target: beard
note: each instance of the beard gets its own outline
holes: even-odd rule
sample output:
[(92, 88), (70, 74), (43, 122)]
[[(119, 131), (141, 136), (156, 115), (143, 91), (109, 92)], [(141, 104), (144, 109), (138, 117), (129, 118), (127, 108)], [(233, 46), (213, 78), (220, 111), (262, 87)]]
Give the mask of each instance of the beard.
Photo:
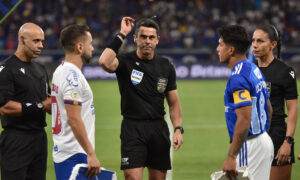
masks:
[(89, 63), (92, 56), (86, 53), (83, 53), (81, 56), (81, 58), (83, 62), (83, 64), (88, 64)]

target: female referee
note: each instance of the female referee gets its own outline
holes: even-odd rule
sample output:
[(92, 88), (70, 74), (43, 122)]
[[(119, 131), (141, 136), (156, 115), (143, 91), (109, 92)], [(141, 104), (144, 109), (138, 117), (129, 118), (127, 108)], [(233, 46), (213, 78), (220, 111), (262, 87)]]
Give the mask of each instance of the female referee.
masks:
[[(268, 132), (273, 141), (274, 147), (274, 158), (272, 163), (270, 179), (273, 180), (290, 180), (291, 178), (292, 165), (295, 161), (294, 152), (294, 135), (296, 127), (298, 112), (298, 103), (297, 96), (298, 98), (296, 76), (294, 70), (289, 66), (280, 60), (281, 44), (280, 32), (272, 25), (264, 25), (257, 28), (254, 32), (252, 40), (252, 44), (253, 54), (257, 59), (256, 63), (264, 75), (269, 93), (270, 93), (270, 99), (273, 110), (271, 124), (270, 128)], [(276, 47), (277, 49), (277, 58), (274, 58), (273, 52)], [(287, 115), (285, 113), (285, 103), (287, 108)], [(286, 116), (287, 118), (287, 124), (285, 121)]]

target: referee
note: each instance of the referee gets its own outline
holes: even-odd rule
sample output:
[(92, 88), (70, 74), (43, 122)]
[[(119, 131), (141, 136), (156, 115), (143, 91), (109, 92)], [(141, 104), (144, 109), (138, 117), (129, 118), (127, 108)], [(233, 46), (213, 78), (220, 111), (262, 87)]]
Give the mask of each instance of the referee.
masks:
[(123, 54), (118, 54), (119, 49), (126, 36), (131, 32), (134, 19), (127, 17), (123, 17), (121, 24), (121, 30), (103, 52), (99, 60), (100, 65), (108, 72), (115, 72), (117, 76), (121, 98), (121, 110), (123, 117), (121, 129), (121, 169), (124, 170), (124, 175), (126, 180), (133, 179), (142, 179), (142, 177), (144, 167), (148, 167), (149, 179), (156, 180), (165, 179), (167, 170), (171, 169), (170, 154), (170, 147), (169, 130), (166, 122), (164, 119), (165, 112), (164, 107), (164, 100), (166, 96), (169, 107), (170, 117), (175, 131), (173, 139), (174, 143), (173, 145), (175, 150), (179, 149), (183, 142), (182, 135), (183, 131), (182, 124), (182, 114), (176, 86), (176, 76), (174, 67), (169, 60), (154, 53), (155, 48), (159, 41), (159, 28), (157, 23), (151, 19), (142, 19), (137, 22), (134, 36), (134, 40), (137, 46), (137, 50), (135, 51)]
[[(294, 152), (294, 135), (296, 127), (298, 112), (298, 102), (297, 97), (298, 97), (295, 71), (278, 58), (280, 58), (280, 49), (281, 45), (280, 34), (274, 26), (270, 25), (265, 25), (257, 28), (253, 35), (252, 47), (254, 56), (258, 58), (257, 64), (266, 78), (267, 85), (270, 95), (270, 99), (273, 110), (271, 126), (270, 125), (269, 134), (273, 140), (274, 148), (274, 159), (272, 163), (270, 180), (287, 180), (291, 179), (291, 175), (292, 165), (295, 161)], [(274, 58), (273, 51), (277, 46), (277, 58)], [(285, 105), (286, 103), (288, 117), (285, 113)], [(287, 116), (287, 123), (284, 121)]]
[(43, 47), (44, 33), (40, 27), (32, 23), (26, 23), (19, 28), (18, 39), (18, 46), (15, 54), (0, 63), (0, 106), (1, 120), (3, 131), (0, 138), (1, 168), (1, 180), (46, 180), (47, 154), (47, 137), (44, 128), (46, 125), (45, 119), (46, 115), (45, 111), (50, 113), (51, 109), (51, 105), (50, 98), (47, 99), (50, 89), (48, 81), (48, 77), (45, 68), (32, 60), (38, 57)]

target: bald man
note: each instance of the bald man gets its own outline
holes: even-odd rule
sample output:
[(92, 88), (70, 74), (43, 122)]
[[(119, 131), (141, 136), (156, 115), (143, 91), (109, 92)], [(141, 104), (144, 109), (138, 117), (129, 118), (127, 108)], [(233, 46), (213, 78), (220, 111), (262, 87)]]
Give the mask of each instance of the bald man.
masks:
[(51, 113), (51, 104), (49, 96), (50, 90), (48, 76), (44, 67), (32, 60), (40, 55), (43, 46), (44, 36), (44, 32), (38, 25), (31, 23), (26, 23), (19, 28), (18, 39), (18, 46), (16, 52), (5, 60), (0, 63), (0, 112), (1, 122), (3, 130), (0, 137), (0, 154), (1, 176), (2, 180), (46, 180), (47, 154), (47, 137), (44, 128), (46, 125), (46, 112)]

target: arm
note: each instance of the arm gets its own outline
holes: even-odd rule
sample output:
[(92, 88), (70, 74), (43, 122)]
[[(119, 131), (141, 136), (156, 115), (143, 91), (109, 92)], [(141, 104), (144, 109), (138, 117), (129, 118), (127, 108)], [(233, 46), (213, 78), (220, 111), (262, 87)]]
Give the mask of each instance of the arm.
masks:
[[(182, 126), (182, 114), (181, 107), (178, 96), (177, 90), (171, 90), (173, 91), (168, 91), (166, 94), (166, 96), (169, 107), (170, 118), (172, 122), (174, 128), (178, 126)], [(179, 129), (177, 129), (174, 134), (173, 139), (173, 146), (175, 150), (178, 150), (183, 143), (183, 140), (181, 132)]]
[(236, 159), (239, 152), (248, 135), (249, 129), (251, 122), (251, 116), (252, 106), (244, 106), (236, 109), (237, 121), (235, 126), (233, 140), (230, 146), (227, 158), (224, 163), (223, 166), (223, 170), (229, 178), (230, 177), (234, 177), (237, 175), (236, 166)]
[[(9, 100), (6, 104), (1, 107), (0, 108), (0, 114), (4, 116), (21, 116), (23, 112), (22, 109), (22, 104), (19, 102)], [(51, 113), (51, 100), (49, 97), (47, 100), (43, 101), (42, 102), (44, 106), (43, 110), (49, 113), (49, 110)], [(32, 112), (32, 113), (36, 113), (34, 112), (39, 110), (35, 106)]]
[[(117, 52), (116, 52), (111, 48), (106, 48), (101, 55), (99, 59), (99, 63), (101, 67), (102, 66), (105, 71), (110, 72), (114, 72), (117, 68), (119, 66), (119, 62), (117, 58), (116, 59)], [(120, 33), (121, 33), (126, 36), (131, 32), (133, 25), (133, 23), (134, 19), (130, 17), (123, 17), (121, 23), (121, 28)], [(120, 42), (119, 42), (120, 39), (121, 43), (125, 40), (119, 35), (118, 36), (114, 38), (119, 38), (119, 40), (118, 39), (114, 39), (112, 43), (109, 45), (115, 46), (121, 46)], [(117, 47), (119, 48), (121, 47)]]
[[(298, 101), (297, 99), (294, 99), (290, 100), (286, 100), (287, 110), (288, 111), (287, 126), (286, 135), (284, 136), (289, 136), (293, 137), (294, 135), (297, 123), (298, 113)], [(278, 165), (282, 164), (288, 161), (289, 161), (291, 149), (291, 146), (293, 145), (289, 144), (285, 139), (279, 150), (276, 156), (277, 162)]]
[(10, 101), (12, 100), (9, 101), (4, 105), (0, 107), (0, 111), (1, 115), (6, 116), (21, 116), (22, 114), (22, 104), (18, 102), (14, 101)]
[(90, 142), (87, 135), (86, 129), (84, 128), (85, 126), (82, 119), (81, 118), (81, 106), (66, 104), (65, 104), (68, 120), (69, 125), (70, 125), (74, 135), (77, 140), (81, 146), (85, 151), (87, 154), (88, 168), (87, 173), (88, 177), (93, 177), (100, 173), (100, 163)]

